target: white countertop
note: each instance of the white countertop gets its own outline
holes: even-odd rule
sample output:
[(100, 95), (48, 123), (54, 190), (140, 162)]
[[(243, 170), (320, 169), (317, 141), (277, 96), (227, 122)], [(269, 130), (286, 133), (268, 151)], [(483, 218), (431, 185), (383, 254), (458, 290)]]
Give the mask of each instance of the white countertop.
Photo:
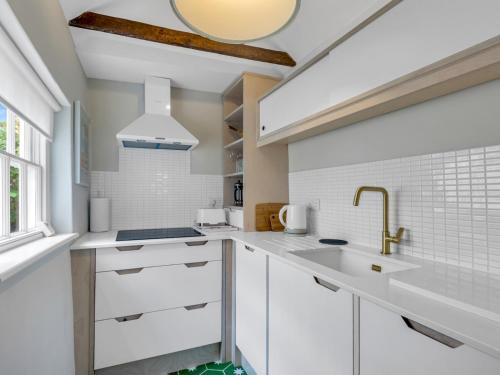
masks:
[(205, 236), (173, 238), (154, 239), (146, 240), (122, 241), (116, 241), (117, 231), (108, 231), (110, 232), (92, 233), (90, 232), (83, 235), (75, 241), (71, 247), (72, 250), (91, 249), (96, 249), (109, 247), (124, 246), (147, 245), (165, 244), (172, 243), (218, 240), (231, 239), (231, 234), (236, 232), (209, 232), (201, 231)]
[[(103, 233), (88, 233), (79, 238), (72, 246), (72, 250), (107, 247), (156, 244), (208, 240), (219, 240), (230, 239), (243, 242), (251, 247), (336, 285), (356, 295), (441, 332), (500, 359), (500, 277), (482, 272), (404, 255), (395, 254), (382, 257), (420, 266), (414, 269), (388, 274), (378, 274), (371, 277), (354, 277), (323, 266), (292, 254), (292, 250), (305, 250), (330, 246), (319, 244), (316, 236), (294, 237), (274, 232), (230, 232), (208, 233), (206, 237), (200, 237), (116, 242), (116, 231)], [(342, 247), (344, 248), (378, 255), (378, 250), (352, 245)]]
[(23, 244), (15, 248), (0, 253), (0, 282), (4, 281), (19, 272), (33, 264), (54, 251), (72, 242), (78, 236), (75, 232), (71, 234), (61, 234), (50, 237), (42, 238)]

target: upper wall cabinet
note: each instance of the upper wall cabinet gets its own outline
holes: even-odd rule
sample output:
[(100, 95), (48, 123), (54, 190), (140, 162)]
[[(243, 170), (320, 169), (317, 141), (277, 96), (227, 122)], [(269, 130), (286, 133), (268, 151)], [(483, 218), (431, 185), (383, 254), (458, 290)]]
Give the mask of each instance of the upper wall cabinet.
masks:
[(440, 1), (429, 0), (405, 0), (396, 4), (381, 16), (368, 22), (366, 26), (309, 64), (286, 80), (260, 99), (259, 146), (277, 142), (287, 143), (337, 128), (500, 77), (500, 23), (497, 16), (500, 12), (500, 2), (496, 0), (480, 0), (472, 2), (468, 0)]

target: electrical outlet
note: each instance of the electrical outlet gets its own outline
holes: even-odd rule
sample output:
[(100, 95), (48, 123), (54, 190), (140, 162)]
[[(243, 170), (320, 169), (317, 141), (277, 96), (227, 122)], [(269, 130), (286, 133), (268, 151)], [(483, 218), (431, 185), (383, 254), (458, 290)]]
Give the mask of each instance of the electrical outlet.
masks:
[(320, 211), (320, 199), (317, 199), (310, 201), (308, 205), (309, 207), (310, 208), (315, 211)]

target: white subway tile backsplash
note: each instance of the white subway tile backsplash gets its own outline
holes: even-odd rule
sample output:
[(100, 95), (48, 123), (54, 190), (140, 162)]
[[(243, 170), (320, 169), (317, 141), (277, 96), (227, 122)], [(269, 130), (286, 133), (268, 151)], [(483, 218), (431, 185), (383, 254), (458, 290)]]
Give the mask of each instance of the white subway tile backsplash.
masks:
[(223, 188), (223, 177), (219, 175), (198, 175), (190, 173), (190, 153), (186, 152), (163, 150), (119, 149), (119, 172), (91, 172), (91, 197), (110, 197), (112, 209), (112, 229), (140, 229), (147, 228), (191, 226), (194, 222), (198, 208), (211, 206), (213, 202), (217, 208), (222, 206)]
[(290, 202), (305, 204), (320, 200), (320, 210), (310, 209), (310, 231), (322, 236), (345, 239), (353, 243), (379, 248), (381, 240), (382, 220), (381, 194), (367, 192), (362, 196), (360, 207), (354, 207), (352, 202), (356, 188), (362, 185), (384, 186), (390, 192), (390, 225), (392, 232), (402, 225), (406, 230), (402, 244), (394, 246), (399, 252), (423, 258), (431, 259), (493, 273), (500, 274), (500, 146), (465, 150), (321, 169), (289, 173)]

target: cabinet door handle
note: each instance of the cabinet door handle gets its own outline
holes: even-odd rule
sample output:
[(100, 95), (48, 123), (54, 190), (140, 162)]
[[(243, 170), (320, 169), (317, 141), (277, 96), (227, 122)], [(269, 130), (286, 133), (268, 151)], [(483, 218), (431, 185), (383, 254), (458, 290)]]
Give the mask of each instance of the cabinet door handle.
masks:
[(188, 311), (196, 310), (198, 309), (202, 309), (206, 307), (208, 303), (201, 303), (203, 304), (198, 304), (194, 305), (184, 306), (184, 308)]
[(120, 317), (115, 318), (116, 321), (120, 323), (130, 321), (137, 320), (141, 318), (143, 314), (142, 313), (138, 314), (132, 315)]
[(334, 292), (337, 292), (340, 288), (337, 286), (331, 283), (325, 281), (315, 276), (314, 275), (314, 279), (317, 284), (322, 286)]
[(115, 248), (119, 251), (136, 251), (141, 249), (142, 247), (143, 249), (143, 245), (138, 245), (134, 246), (125, 246), (117, 247)]
[(417, 322), (402, 316), (403, 320), (407, 326), (409, 328), (440, 343), (450, 348), (456, 348), (463, 345), (463, 343), (446, 335), (428, 327)]
[(254, 252), (255, 250), (247, 245), (245, 245), (245, 249), (251, 252)]
[(208, 261), (201, 261), (203, 262), (199, 262), (185, 263), (184, 264), (187, 268), (191, 268), (202, 267), (208, 264)]
[(207, 244), (209, 242), (207, 241), (194, 241), (190, 242), (186, 242), (184, 243), (188, 246), (203, 246)]
[(132, 269), (116, 270), (114, 271), (119, 275), (135, 274), (139, 273), (144, 269), (142, 268), (136, 268)]

